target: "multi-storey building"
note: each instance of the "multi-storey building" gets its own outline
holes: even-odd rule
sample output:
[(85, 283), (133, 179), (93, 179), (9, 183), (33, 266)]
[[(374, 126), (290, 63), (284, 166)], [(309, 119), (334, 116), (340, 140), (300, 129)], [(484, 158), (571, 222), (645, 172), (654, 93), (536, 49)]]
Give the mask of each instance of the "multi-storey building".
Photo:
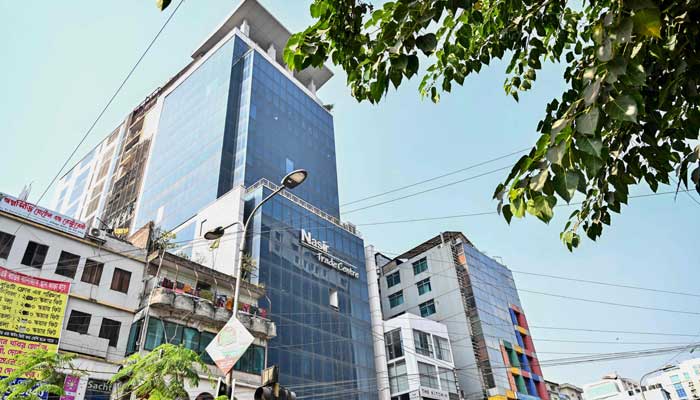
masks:
[(588, 400), (670, 400), (669, 392), (659, 385), (650, 385), (646, 387), (641, 387), (637, 381), (627, 378), (622, 377), (615, 373), (606, 375), (599, 381), (583, 385), (583, 399)]
[(650, 377), (645, 381), (645, 385), (659, 384), (670, 393), (671, 400), (696, 400), (700, 399), (700, 357), (683, 361), (673, 366), (667, 368), (658, 374)]
[(545, 382), (551, 400), (582, 400), (583, 390), (577, 386), (567, 383), (560, 384), (555, 382), (546, 380)]
[[(182, 256), (174, 255), (169, 252), (153, 248), (154, 233), (150, 224), (137, 232), (131, 239), (140, 246), (152, 249), (148, 258), (147, 278), (138, 311), (129, 330), (129, 340), (126, 347), (126, 355), (150, 351), (163, 343), (180, 344), (200, 354), (202, 359), (208, 366), (209, 371), (202, 371), (199, 386), (187, 388), (191, 399), (211, 399), (217, 397), (215, 391), (218, 378), (223, 378), (220, 370), (215, 366), (205, 350), (221, 328), (231, 318), (235, 278)], [(235, 396), (239, 399), (252, 399), (255, 389), (260, 385), (261, 373), (265, 366), (268, 341), (276, 336), (276, 326), (267, 316), (267, 310), (258, 306), (258, 300), (266, 295), (264, 287), (243, 280), (242, 284), (237, 317), (254, 337), (254, 341), (233, 368), (236, 381)]]
[(384, 332), (385, 352), (387, 356), (388, 381), (392, 400), (407, 400), (412, 399), (435, 400), (459, 400), (460, 397), (454, 369), (453, 353), (448, 336), (447, 328), (444, 324), (410, 314), (404, 314), (383, 322)]
[[(143, 292), (146, 252), (124, 241), (96, 232), (85, 234), (85, 224), (36, 206), (0, 194), (0, 257), (0, 267), (22, 274), (70, 284), (64, 317), (60, 321), (60, 337), (58, 351), (76, 354), (74, 366), (84, 372), (72, 377), (75, 390), (72, 394), (76, 400), (95, 400), (109, 398), (111, 387), (109, 380), (120, 367), (125, 355), (129, 340), (129, 328), (139, 307), (139, 299)], [(30, 311), (15, 310), (10, 319), (23, 315), (38, 316), (39, 307), (26, 304)], [(7, 316), (2, 315), (3, 333)], [(7, 352), (2, 358), (6, 363)]]
[(465, 236), (458, 232), (444, 232), (391, 260), (377, 253), (376, 261), (380, 268), (380, 289), (384, 319), (410, 313), (444, 323), (447, 327), (454, 351), (454, 357), (460, 389), (465, 399), (491, 398), (496, 399), (545, 399), (549, 398), (532, 340), (511, 272), (504, 266), (477, 250)]
[[(114, 154), (101, 194), (90, 185), (99, 180), (98, 163), (87, 156), (62, 179), (58, 188), (57, 205), (80, 216), (88, 216), (86, 204), (99, 197), (95, 215), (112, 228), (129, 228), (132, 232), (152, 221), (161, 229), (177, 231), (177, 242), (188, 244), (179, 250), (198, 261), (198, 253), (219, 271), (232, 274), (239, 234), (225, 235), (216, 251), (209, 252), (202, 236), (209, 228), (247, 219), (252, 208), (276, 188), (276, 183), (289, 172), (302, 167), (309, 172), (308, 179), (291, 193), (285, 191), (255, 214), (245, 246), (258, 268), (249, 277), (250, 281), (266, 285), (267, 295), (260, 305), (269, 310), (269, 316), (280, 328), (268, 349), (268, 364), (279, 364), (282, 383), (290, 387), (297, 386), (301, 398), (311, 385), (347, 380), (357, 382), (344, 399), (376, 399), (375, 373), (363, 241), (351, 224), (340, 222), (332, 113), (315, 94), (332, 75), (327, 67), (291, 72), (282, 62), (282, 52), (291, 33), (256, 0), (244, 0), (193, 53), (191, 62), (131, 113), (116, 131)], [(109, 137), (98, 148), (108, 147)]]

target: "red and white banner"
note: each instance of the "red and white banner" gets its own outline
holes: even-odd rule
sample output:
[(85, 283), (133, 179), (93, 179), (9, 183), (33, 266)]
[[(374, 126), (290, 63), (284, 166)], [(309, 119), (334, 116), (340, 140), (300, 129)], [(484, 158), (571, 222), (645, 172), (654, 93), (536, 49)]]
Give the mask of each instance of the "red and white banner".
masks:
[(47, 209), (27, 202), (6, 194), (0, 192), (0, 210), (37, 223), (46, 226), (56, 229), (69, 234), (84, 238), (86, 234), (87, 228), (85, 223)]

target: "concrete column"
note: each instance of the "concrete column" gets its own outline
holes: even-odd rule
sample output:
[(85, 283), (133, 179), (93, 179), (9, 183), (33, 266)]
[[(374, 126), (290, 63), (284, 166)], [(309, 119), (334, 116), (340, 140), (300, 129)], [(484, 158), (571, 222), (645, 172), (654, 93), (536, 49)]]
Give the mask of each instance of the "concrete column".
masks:
[(388, 374), (387, 360), (385, 350), (384, 331), (379, 290), (377, 268), (374, 255), (375, 251), (373, 246), (369, 245), (365, 249), (366, 268), (367, 276), (370, 311), (375, 359), (375, 366), (377, 382), (377, 387), (379, 396), (378, 400), (390, 400), (390, 390)]
[(247, 20), (244, 19), (241, 24), (240, 26), (240, 30), (244, 35), (249, 36), (250, 25), (248, 24)]
[(270, 44), (269, 48), (267, 49), (267, 53), (273, 60), (276, 59), (276, 50), (273, 44)]

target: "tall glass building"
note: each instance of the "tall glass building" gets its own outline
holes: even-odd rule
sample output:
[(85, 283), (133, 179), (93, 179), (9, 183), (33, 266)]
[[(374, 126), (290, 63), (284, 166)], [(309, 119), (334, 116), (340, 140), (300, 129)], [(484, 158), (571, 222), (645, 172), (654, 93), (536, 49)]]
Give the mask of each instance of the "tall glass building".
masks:
[[(258, 268), (250, 279), (266, 286), (267, 298), (258, 304), (277, 325), (277, 337), (268, 343), (267, 365), (279, 364), (282, 383), (306, 398), (377, 399), (363, 242), (351, 224), (340, 222), (334, 134), (332, 115), (315, 93), (333, 74), (325, 67), (293, 72), (284, 67), (281, 56), (290, 32), (255, 0), (244, 0), (193, 53), (191, 63), (137, 107), (113, 133), (113, 158), (103, 187), (92, 189), (100, 162), (84, 160), (59, 183), (58, 209), (74, 207), (77, 217), (99, 217), (111, 226), (134, 231), (151, 221), (165, 230), (176, 230), (178, 243), (201, 238), (206, 225), (230, 211), (220, 206), (239, 191), (243, 218), (247, 218), (254, 206), (270, 193), (287, 173), (302, 168), (309, 171), (305, 183), (265, 204), (255, 216), (246, 247)], [(87, 215), (85, 196), (99, 205)], [(196, 259), (190, 247), (181, 252)], [(227, 259), (226, 271), (232, 271), (232, 259)]]

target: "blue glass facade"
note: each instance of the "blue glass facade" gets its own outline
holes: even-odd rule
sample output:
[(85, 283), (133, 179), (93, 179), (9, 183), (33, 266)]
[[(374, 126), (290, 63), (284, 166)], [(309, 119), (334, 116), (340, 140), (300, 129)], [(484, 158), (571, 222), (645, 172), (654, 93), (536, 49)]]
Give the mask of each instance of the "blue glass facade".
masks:
[(231, 174), (240, 98), (245, 57), (248, 46), (238, 38), (227, 42), (202, 64), (164, 99), (160, 121), (146, 175), (135, 226), (139, 227), (150, 221), (155, 221), (165, 229), (171, 229), (184, 221), (232, 187)]
[[(250, 187), (263, 178), (277, 184), (291, 170), (302, 168), (309, 171), (308, 180), (292, 191), (295, 195), (332, 216), (339, 217), (339, 210), (333, 121), (330, 113), (257, 50), (251, 50), (242, 38), (235, 36), (205, 61), (164, 99), (162, 113), (146, 173), (135, 228), (152, 220), (165, 229), (175, 228), (235, 186)], [(363, 239), (279, 195), (256, 215), (247, 247), (258, 267), (257, 279), (266, 285), (267, 299), (260, 302), (277, 325), (278, 336), (269, 343), (268, 365), (279, 364), (282, 383), (306, 398), (329, 398), (321, 394), (335, 389), (332, 385), (313, 389), (317, 383), (347, 381), (345, 400), (373, 400), (377, 398), (363, 243)], [(354, 267), (359, 276), (353, 277), (323, 263), (312, 250), (300, 243), (300, 229), (311, 233), (316, 240), (328, 242), (332, 257)], [(263, 186), (246, 193), (245, 217), (270, 189)], [(193, 239), (193, 224), (178, 231), (177, 241)], [(337, 299), (337, 309), (330, 304)]]
[(250, 49), (242, 39), (234, 36), (201, 65), (165, 98), (151, 157), (147, 169), (135, 227), (139, 227), (152, 220), (165, 229), (172, 229), (237, 185), (250, 186), (262, 178), (278, 183), (291, 170), (302, 168), (311, 171), (309, 178), (298, 190), (298, 196), (330, 214), (339, 217), (339, 211), (333, 123), (329, 112), (308, 95), (262, 55)]
[[(280, 377), (283, 384), (294, 389), (300, 398), (329, 398), (324, 393), (342, 390), (336, 398), (356, 400), (377, 399), (367, 283), (362, 239), (279, 195), (264, 205), (254, 220), (254, 232), (247, 245), (258, 265), (259, 281), (265, 284), (267, 299), (261, 302), (277, 325), (278, 337), (269, 342), (268, 365), (276, 364), (280, 366)], [(318, 251), (301, 244), (300, 234), (302, 228), (316, 239), (326, 242), (333, 257), (353, 266), (360, 276), (355, 278), (318, 261)], [(246, 205), (247, 212), (268, 193), (269, 189), (262, 187), (250, 193)], [(333, 295), (337, 294), (337, 310), (331, 305)], [(324, 382), (345, 382), (341, 385), (323, 385)]]
[(328, 111), (309, 96), (262, 55), (255, 52), (253, 62), (248, 124), (246, 132), (239, 131), (239, 137), (235, 180), (236, 184), (242, 184), (247, 187), (264, 178), (277, 184), (288, 173), (295, 169), (302, 168), (310, 172), (308, 180), (294, 191), (296, 195), (334, 216), (339, 217), (339, 210), (334, 136), (332, 116)]

